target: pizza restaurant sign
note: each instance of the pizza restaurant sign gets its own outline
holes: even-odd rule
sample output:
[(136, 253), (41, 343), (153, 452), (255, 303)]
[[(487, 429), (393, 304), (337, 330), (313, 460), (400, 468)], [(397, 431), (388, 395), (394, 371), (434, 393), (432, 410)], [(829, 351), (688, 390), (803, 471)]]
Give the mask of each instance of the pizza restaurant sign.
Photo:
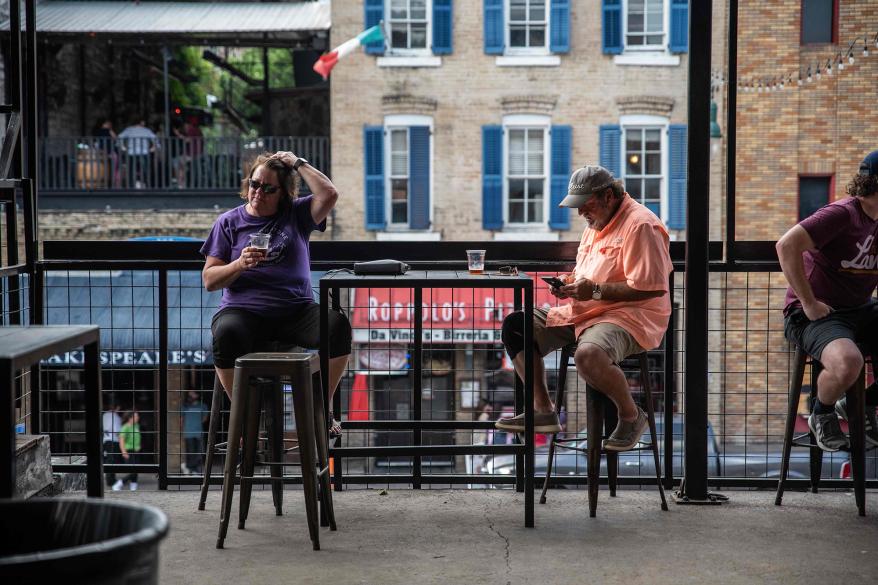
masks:
[[(438, 342), (468, 341), (475, 342), (490, 342), (499, 341), (499, 328), (505, 317), (514, 311), (514, 291), (507, 289), (424, 289), (420, 318), (424, 328), (424, 340)], [(412, 292), (408, 289), (373, 289), (356, 290), (351, 314), (355, 341), (410, 341), (411, 332), (392, 333), (394, 329), (412, 329), (416, 318)], [(549, 307), (558, 304), (541, 280), (539, 285), (535, 287), (535, 306)]]

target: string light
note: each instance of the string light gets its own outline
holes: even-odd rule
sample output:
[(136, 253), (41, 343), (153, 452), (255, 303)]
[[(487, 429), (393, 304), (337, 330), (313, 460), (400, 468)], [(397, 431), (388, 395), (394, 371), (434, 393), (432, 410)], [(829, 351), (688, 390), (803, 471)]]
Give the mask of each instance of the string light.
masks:
[(830, 76), (832, 75), (832, 61), (833, 60), (829, 59), (827, 61), (825, 70), (827, 75)]
[(844, 63), (841, 53), (838, 53), (837, 58), (837, 67), (838, 71), (843, 71), (845, 66)]
[(811, 67), (809, 64), (807, 72), (807, 76), (806, 80), (809, 84), (810, 83), (813, 81)]
[(800, 86), (803, 84), (802, 74), (801, 67), (798, 72), (797, 85)]
[[(867, 37), (862, 38), (864, 42), (863, 51), (863, 56), (864, 58), (869, 56), (868, 44), (867, 40), (868, 41)], [(852, 53), (850, 59), (853, 59)]]
[(820, 64), (818, 61), (816, 69), (816, 73), (815, 75), (817, 80), (820, 80), (821, 78), (821, 71)]

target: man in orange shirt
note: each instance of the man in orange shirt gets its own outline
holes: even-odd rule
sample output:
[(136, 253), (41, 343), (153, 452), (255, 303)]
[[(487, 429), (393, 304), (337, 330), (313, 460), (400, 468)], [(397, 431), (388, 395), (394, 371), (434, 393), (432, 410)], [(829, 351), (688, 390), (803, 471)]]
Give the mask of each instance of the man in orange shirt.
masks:
[[(561, 428), (548, 392), (542, 356), (569, 344), (576, 343), (575, 362), (578, 373), (590, 385), (607, 395), (619, 409), (619, 423), (604, 445), (607, 450), (626, 451), (635, 447), (648, 424), (646, 414), (632, 399), (626, 378), (618, 364), (627, 356), (657, 347), (663, 337), (671, 312), (668, 279), (672, 266), (669, 251), (669, 236), (660, 219), (626, 193), (622, 182), (601, 166), (587, 166), (575, 171), (570, 180), (567, 196), (559, 206), (575, 207), (588, 224), (582, 235), (574, 273), (562, 276), (565, 286), (552, 289), (553, 295), (573, 302), (548, 310), (534, 309), (534, 395), (535, 431), (542, 433), (559, 432)], [(523, 378), (524, 360), (522, 331), (524, 314), (520, 311), (508, 315), (503, 324), (502, 339), (518, 374)], [(524, 414), (496, 421), (496, 428), (516, 432), (524, 432)]]

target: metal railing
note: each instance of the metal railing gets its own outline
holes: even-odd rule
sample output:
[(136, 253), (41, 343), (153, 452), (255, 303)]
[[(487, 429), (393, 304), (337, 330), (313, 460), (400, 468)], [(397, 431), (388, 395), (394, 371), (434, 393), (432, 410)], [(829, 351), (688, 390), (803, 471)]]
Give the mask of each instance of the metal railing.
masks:
[[(196, 242), (46, 242), (38, 273), (45, 323), (99, 323), (102, 327), (105, 396), (141, 410), (145, 453), (141, 471), (159, 474), (159, 486), (199, 483), (204, 436), (190, 436), (184, 421), (207, 413), (213, 380), (209, 326), (218, 296), (202, 291)], [(708, 413), (708, 475), (712, 486), (773, 487), (778, 469), (791, 353), (782, 333), (783, 280), (775, 260), (732, 266), (717, 262), (711, 266)], [(431, 421), (430, 429), (422, 432), (425, 441), (449, 446), (448, 455), (424, 460), (421, 481), (426, 485), (508, 485), (514, 481), (514, 457), (457, 455), (453, 445), (515, 441), (485, 424), (511, 408), (514, 392), (511, 372), (505, 367), (502, 346), (484, 333), (472, 313), (476, 312), (498, 327), (508, 306), (466, 290), (447, 300), (436, 290), (435, 310), (424, 330), (432, 341), (425, 343), (422, 419)], [(388, 333), (394, 328), (409, 340), (413, 327), (392, 322), (395, 308), (408, 306), (405, 295), (389, 297), (387, 291), (369, 290), (350, 293), (341, 290), (340, 301), (354, 323), (355, 352), (336, 398), (335, 412), (350, 423), (342, 443), (362, 456), (341, 459), (334, 470), (344, 485), (411, 483), (412, 458), (383, 456), (369, 448), (406, 444), (412, 431), (407, 427), (376, 429), (372, 421), (406, 419), (411, 406), (411, 370), (406, 368), (408, 343), (394, 343)], [(683, 435), (683, 276), (676, 272), (672, 279), (676, 311), (663, 348), (650, 353), (663, 457), (663, 481), (668, 487), (681, 477), (684, 460)], [(66, 454), (71, 464), (81, 456), (79, 423), (84, 420), (78, 387), (81, 366), (75, 353), (50, 359), (42, 368), (40, 412), (29, 413), (28, 424), (51, 436), (54, 455)], [(464, 267), (466, 242), (431, 244), (341, 242), (312, 242), (314, 279), (324, 270), (350, 266), (351, 260), (398, 256), (421, 268)], [(489, 268), (512, 263), (529, 272), (551, 273), (569, 270), (575, 256), (576, 242), (533, 245), (524, 252), (513, 244), (482, 242), (479, 246), (488, 249)], [(569, 375), (565, 417), (568, 431), (584, 427), (584, 384), (576, 375)], [(656, 482), (647, 456), (631, 453), (620, 467), (622, 484), (650, 485)], [(851, 482), (841, 479), (848, 455), (837, 453), (824, 455), (823, 476), (827, 486), (848, 487)], [(571, 457), (559, 468), (554, 484), (582, 484), (585, 480), (584, 458)], [(794, 450), (790, 486), (807, 485), (808, 450)], [(878, 486), (878, 459), (872, 450), (867, 456), (867, 485)], [(467, 421), (467, 430), (441, 431), (442, 420)], [(535, 286), (537, 303), (547, 302), (545, 287), (540, 280)], [(672, 247), (676, 269), (682, 270), (682, 245)], [(547, 363), (552, 388), (557, 356), (549, 356)], [(537, 450), (537, 474), (545, 457), (545, 450)], [(629, 381), (635, 391), (638, 383), (635, 375)], [(809, 395), (803, 393), (803, 413)], [(77, 468), (58, 464), (58, 470)]]
[(292, 137), (270, 136), (251, 138), (227, 137), (207, 138), (158, 137), (154, 138), (111, 138), (91, 136), (49, 137), (40, 141), (40, 191), (45, 193), (95, 191), (134, 192), (142, 190), (165, 191), (240, 191), (244, 165), (261, 153), (288, 149), (307, 159), (316, 167), (328, 173), (330, 160), (328, 137)]

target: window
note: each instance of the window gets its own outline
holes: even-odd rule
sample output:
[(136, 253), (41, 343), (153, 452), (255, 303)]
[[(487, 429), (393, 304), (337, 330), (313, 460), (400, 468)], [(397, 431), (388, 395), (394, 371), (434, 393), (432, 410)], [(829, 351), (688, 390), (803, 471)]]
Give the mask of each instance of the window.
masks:
[(663, 180), (662, 141), (663, 127), (625, 127), (624, 178), (627, 191), (632, 198), (651, 209), (657, 215), (661, 217), (661, 207)]
[(398, 227), (407, 226), (408, 222), (409, 202), (409, 143), (408, 128), (391, 128), (387, 130), (390, 138), (390, 166), (388, 178), (390, 185), (389, 191), (391, 195), (389, 199), (389, 225)]
[(801, 44), (820, 43), (836, 43), (837, 9), (836, 0), (802, 0), (801, 17)]
[(511, 49), (523, 50), (534, 49), (546, 49), (548, 19), (546, 5), (546, 0), (509, 0), (509, 21), (507, 46)]
[(664, 0), (628, 0), (626, 14), (626, 48), (637, 48), (664, 49), (665, 15)]
[(507, 127), (508, 142), (507, 147), (507, 165), (508, 173), (506, 179), (507, 204), (506, 208), (507, 220), (509, 224), (529, 225), (545, 223), (546, 163), (546, 127)]
[(832, 188), (832, 176), (799, 176), (799, 198), (798, 221), (800, 221), (811, 215), (821, 207), (829, 203), (830, 196)]
[(429, 47), (428, 30), (429, 0), (389, 0), (388, 23), (390, 34), (390, 48), (395, 51), (420, 50), (425, 50)]
[(439, 236), (439, 232), (429, 232), (432, 224), (432, 117), (421, 115), (390, 115), (385, 117), (383, 126), (366, 126), (364, 130), (365, 210), (366, 229), (382, 232), (387, 231), (393, 237), (416, 231), (418, 236)]

